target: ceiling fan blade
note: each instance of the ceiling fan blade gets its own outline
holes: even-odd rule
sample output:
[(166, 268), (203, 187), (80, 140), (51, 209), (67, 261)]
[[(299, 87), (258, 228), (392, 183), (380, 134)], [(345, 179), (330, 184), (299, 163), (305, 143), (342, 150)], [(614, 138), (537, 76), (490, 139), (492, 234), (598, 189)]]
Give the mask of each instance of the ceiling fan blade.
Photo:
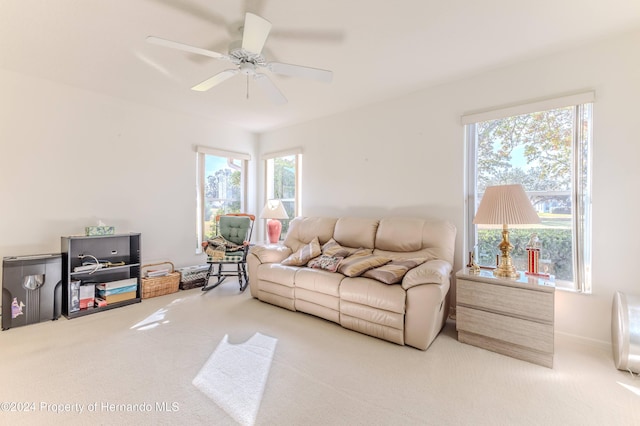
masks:
[(269, 70), (275, 73), (285, 75), (312, 79), (328, 83), (332, 81), (333, 73), (332, 71), (297, 65), (275, 62), (271, 62), (266, 66)]
[(270, 34), (270, 38), (286, 38), (293, 42), (327, 42), (336, 43), (344, 41), (345, 37), (344, 31), (338, 30), (324, 30), (302, 29), (274, 29)]
[(242, 44), (242, 48), (250, 52), (258, 54), (261, 53), (272, 26), (270, 22), (261, 17), (251, 13), (246, 13), (243, 31)]
[(287, 99), (281, 92), (268, 76), (264, 74), (257, 73), (254, 75), (254, 79), (265, 93), (270, 100), (275, 104), (281, 105), (287, 103)]
[(202, 55), (207, 56), (218, 59), (224, 59), (229, 60), (228, 56), (220, 53), (173, 41), (168, 40), (153, 36), (149, 36), (146, 38), (147, 42), (155, 44), (162, 46), (180, 50), (188, 52)]
[(240, 71), (236, 69), (229, 69), (221, 72), (206, 80), (191, 88), (192, 90), (197, 91), (206, 91), (219, 84), (232, 77)]

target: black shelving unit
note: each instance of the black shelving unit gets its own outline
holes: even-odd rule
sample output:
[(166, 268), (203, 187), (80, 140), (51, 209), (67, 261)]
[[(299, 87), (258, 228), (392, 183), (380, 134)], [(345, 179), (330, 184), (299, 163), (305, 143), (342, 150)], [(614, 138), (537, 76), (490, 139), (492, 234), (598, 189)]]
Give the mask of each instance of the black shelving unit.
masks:
[[(141, 302), (141, 233), (136, 233), (98, 236), (70, 236), (61, 238), (62, 266), (62, 314), (68, 318), (74, 318), (136, 303)], [(105, 306), (82, 309), (72, 312), (70, 308), (72, 306), (70, 285), (71, 281), (80, 281), (84, 283), (103, 283), (121, 280), (137, 278), (137, 289), (135, 298), (109, 304)], [(94, 257), (103, 262), (109, 262), (113, 264), (124, 262), (124, 266), (112, 266), (90, 271), (74, 272), (75, 268), (83, 265), (83, 262), (92, 261)]]

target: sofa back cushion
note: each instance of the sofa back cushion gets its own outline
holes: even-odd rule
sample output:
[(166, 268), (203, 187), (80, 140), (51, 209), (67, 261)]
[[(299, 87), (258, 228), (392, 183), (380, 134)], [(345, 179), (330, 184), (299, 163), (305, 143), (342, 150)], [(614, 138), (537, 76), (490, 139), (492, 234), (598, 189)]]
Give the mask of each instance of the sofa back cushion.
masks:
[(295, 252), (318, 236), (319, 244), (323, 245), (333, 238), (339, 244), (345, 247), (374, 249), (374, 254), (393, 259), (413, 258), (438, 259), (453, 264), (456, 232), (456, 228), (449, 221), (404, 217), (395, 217), (378, 219), (359, 217), (343, 217), (339, 218), (319, 217), (298, 217), (291, 221), (284, 244)]
[(336, 221), (333, 237), (340, 245), (353, 248), (364, 248), (373, 249), (374, 247), (379, 220), (377, 219), (358, 217), (341, 217)]
[(285, 237), (284, 244), (289, 247), (294, 253), (302, 246), (310, 243), (317, 236), (320, 244), (323, 245), (332, 238), (337, 218), (321, 217), (297, 217), (290, 222), (286, 238)]
[[(394, 258), (403, 257), (425, 258), (429, 260), (436, 259), (441, 259), (453, 264), (454, 256), (456, 229), (452, 224), (446, 221), (429, 220), (418, 218), (393, 217), (380, 219), (375, 240), (375, 253), (381, 255), (390, 255)], [(402, 256), (393, 256), (394, 253), (402, 253)]]

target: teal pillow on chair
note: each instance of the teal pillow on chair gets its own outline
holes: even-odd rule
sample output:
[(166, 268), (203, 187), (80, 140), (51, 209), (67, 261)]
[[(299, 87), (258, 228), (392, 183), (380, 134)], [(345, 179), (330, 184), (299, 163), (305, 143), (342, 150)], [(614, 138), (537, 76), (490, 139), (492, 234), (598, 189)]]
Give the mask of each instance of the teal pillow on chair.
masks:
[(248, 235), (251, 224), (250, 217), (221, 216), (219, 222), (219, 235), (223, 236), (227, 240), (239, 245), (241, 245), (248, 239)]

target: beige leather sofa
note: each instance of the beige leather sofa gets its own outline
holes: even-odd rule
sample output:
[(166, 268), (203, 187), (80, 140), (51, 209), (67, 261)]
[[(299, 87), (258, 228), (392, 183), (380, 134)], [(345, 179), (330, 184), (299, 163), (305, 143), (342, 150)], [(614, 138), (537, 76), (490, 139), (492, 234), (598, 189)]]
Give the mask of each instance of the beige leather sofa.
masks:
[[(323, 217), (299, 217), (292, 221), (283, 245), (256, 245), (251, 248), (248, 259), (251, 295), (259, 300), (291, 310), (303, 312), (337, 323), (346, 328), (396, 343), (426, 350), (444, 326), (448, 311), (448, 298), (454, 253), (456, 230), (450, 222), (398, 217), (377, 219), (352, 217), (331, 218)], [(417, 258), (427, 261), (407, 271), (399, 284), (387, 284), (364, 276), (349, 277), (339, 273), (302, 266), (288, 266), (281, 264), (283, 260), (310, 244), (315, 237), (324, 246), (332, 239), (343, 247), (368, 249), (372, 254), (398, 261)]]

